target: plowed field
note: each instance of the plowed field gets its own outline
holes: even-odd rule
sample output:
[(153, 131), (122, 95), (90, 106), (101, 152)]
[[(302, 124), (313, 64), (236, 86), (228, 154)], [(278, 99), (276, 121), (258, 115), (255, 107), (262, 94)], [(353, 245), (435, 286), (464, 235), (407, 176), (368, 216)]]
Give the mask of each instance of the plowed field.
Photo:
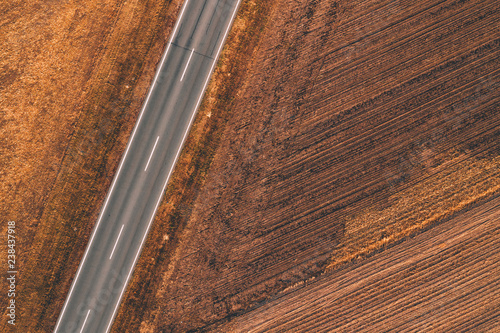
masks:
[[(276, 0), (240, 87), (227, 97), (232, 103), (229, 119), (202, 189), (192, 210), (186, 210), (187, 222), (169, 259), (154, 270), (158, 282), (153, 285), (136, 280), (137, 289), (127, 297), (128, 318), (117, 322), (118, 330), (165, 332), (203, 331), (234, 320), (285, 288), (360, 260), (432, 227), (451, 216), (462, 214), (479, 202), (497, 194), (500, 188), (499, 152), (500, 14), (498, 1), (378, 1)], [(380, 318), (394, 314), (390, 307), (381, 307)], [(387, 288), (403, 288), (395, 278)], [(314, 330), (314, 323), (308, 321), (301, 328)], [(473, 304), (475, 311), (482, 312), (480, 304)], [(432, 282), (422, 277), (422, 283)]]
[(432, 229), (358, 264), (348, 266), (333, 273), (328, 274), (280, 294), (264, 304), (237, 318), (232, 323), (217, 328), (218, 331), (249, 332), (296, 332), (303, 331), (326, 332), (474, 332), (497, 332), (500, 328), (499, 316), (500, 298), (500, 201), (498, 197), (490, 202), (458, 216)]

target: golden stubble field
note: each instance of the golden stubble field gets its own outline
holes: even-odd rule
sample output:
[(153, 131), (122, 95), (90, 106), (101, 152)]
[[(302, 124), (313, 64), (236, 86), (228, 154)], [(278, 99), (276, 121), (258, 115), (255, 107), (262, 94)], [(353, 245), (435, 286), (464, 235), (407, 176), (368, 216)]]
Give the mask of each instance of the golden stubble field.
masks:
[[(0, 111), (0, 215), (2, 219), (2, 244), (7, 244), (6, 235), (7, 221), (16, 221), (16, 249), (18, 274), (16, 304), (16, 332), (47, 332), (51, 331), (68, 290), (108, 186), (153, 75), (155, 68), (175, 20), (181, 1), (87, 1), (7, 1), (0, 4)], [(6, 332), (14, 329), (3, 319), (0, 323), (0, 331)], [(2, 304), (6, 304), (7, 293), (1, 293), (0, 298)], [(0, 265), (6, 267), (6, 256), (1, 256)], [(5, 278), (1, 284), (7, 290)]]

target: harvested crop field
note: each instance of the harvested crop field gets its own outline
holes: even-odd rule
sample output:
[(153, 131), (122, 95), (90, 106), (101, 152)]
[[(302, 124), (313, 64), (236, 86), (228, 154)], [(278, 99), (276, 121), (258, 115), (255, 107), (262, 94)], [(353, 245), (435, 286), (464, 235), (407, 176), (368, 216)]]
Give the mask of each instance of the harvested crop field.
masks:
[[(12, 326), (5, 320), (0, 320), (0, 332), (48, 332), (52, 330), (82, 255), (102, 202), (150, 83), (176, 17), (181, 1), (85, 1), (4, 1), (0, 3), (0, 116), (0, 213), (2, 224), (0, 239), (4, 247), (7, 243), (7, 221), (16, 221), (16, 325)], [(1, 272), (3, 293), (0, 294), (3, 315), (8, 309), (6, 268)], [(7, 252), (0, 258), (0, 266), (7, 267)]]
[[(184, 224), (175, 244), (165, 258), (148, 267), (155, 284), (137, 278), (114, 327), (115, 331), (176, 332), (210, 330), (238, 320), (286, 288), (328, 272), (334, 272), (433, 227), (452, 216), (460, 216), (476, 205), (498, 194), (500, 189), (499, 146), (500, 4), (495, 1), (304, 1), (276, 0), (263, 18), (267, 23), (248, 63), (241, 84), (217, 100), (227, 101), (228, 121), (202, 187), (193, 206), (177, 212)], [(145, 250), (150, 252), (164, 245), (148, 244)], [(474, 311), (481, 313), (482, 309), (478, 304)]]
[(265, 303), (238, 317), (232, 323), (217, 327), (217, 331), (228, 332), (298, 332), (303, 331), (326, 332), (472, 332), (497, 332), (500, 328), (499, 308), (500, 300), (500, 196), (417, 236), (357, 264), (349, 265), (333, 273), (329, 273), (278, 295)]

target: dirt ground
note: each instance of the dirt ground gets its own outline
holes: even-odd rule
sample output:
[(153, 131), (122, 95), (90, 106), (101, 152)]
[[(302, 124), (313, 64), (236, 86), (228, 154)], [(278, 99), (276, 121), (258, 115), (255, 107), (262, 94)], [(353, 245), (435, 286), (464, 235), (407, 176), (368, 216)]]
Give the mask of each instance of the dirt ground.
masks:
[(205, 181), (191, 210), (184, 210), (185, 225), (168, 259), (156, 267), (154, 284), (136, 281), (136, 293), (129, 294), (126, 309), (136, 309), (137, 314), (128, 313), (128, 319), (119, 318), (114, 331), (171, 332), (206, 331), (237, 318), (287, 288), (371, 255), (425, 230), (452, 216), (465, 212), (477, 203), (498, 194), (500, 187), (498, 138), (499, 134), (499, 4), (494, 1), (302, 1), (276, 0), (241, 85), (234, 91), (229, 119)]

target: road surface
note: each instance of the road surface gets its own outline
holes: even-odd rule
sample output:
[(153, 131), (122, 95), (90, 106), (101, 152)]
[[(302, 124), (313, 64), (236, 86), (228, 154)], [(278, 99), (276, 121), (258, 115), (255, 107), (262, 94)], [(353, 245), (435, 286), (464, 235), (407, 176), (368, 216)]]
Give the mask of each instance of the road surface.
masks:
[(105, 332), (109, 331), (149, 230), (171, 174), (224, 42), (241, 0), (185, 0), (172, 34), (137, 122), (115, 176), (58, 320), (54, 332)]

